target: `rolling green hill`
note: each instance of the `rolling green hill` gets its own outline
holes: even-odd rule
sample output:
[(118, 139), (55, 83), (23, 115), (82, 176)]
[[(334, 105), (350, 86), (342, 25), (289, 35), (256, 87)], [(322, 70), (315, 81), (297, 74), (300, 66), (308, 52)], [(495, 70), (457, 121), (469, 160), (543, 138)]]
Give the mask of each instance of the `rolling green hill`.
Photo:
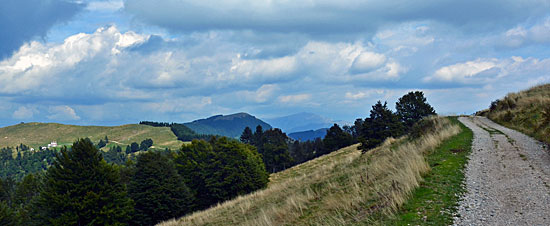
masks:
[(246, 113), (235, 113), (237, 114), (225, 115), (218, 115), (203, 119), (196, 120), (188, 123), (183, 124), (188, 127), (194, 131), (198, 134), (210, 134), (215, 135), (226, 136), (232, 138), (238, 138), (242, 133), (244, 129), (248, 126), (253, 130), (259, 125), (265, 130), (273, 128), (268, 124), (261, 120), (253, 116)]
[(547, 143), (550, 143), (550, 84), (542, 84), (526, 90), (515, 93), (511, 93), (500, 99), (493, 101), (488, 109), (478, 112), (477, 115), (487, 116), (487, 117), (496, 122), (503, 125), (520, 131)]
[(166, 148), (177, 149), (184, 143), (178, 140), (169, 127), (154, 127), (145, 125), (131, 124), (111, 127), (103, 126), (83, 126), (69, 125), (54, 123), (22, 123), (16, 125), (0, 128), (0, 147), (12, 147), (21, 144), (21, 143), (34, 148), (41, 146), (46, 146), (52, 141), (57, 141), (59, 145), (70, 145), (79, 138), (89, 137), (93, 142), (97, 142), (107, 136), (111, 144), (117, 144), (120, 146), (125, 146), (135, 142), (139, 144), (143, 139), (151, 138), (154, 143), (153, 148)]

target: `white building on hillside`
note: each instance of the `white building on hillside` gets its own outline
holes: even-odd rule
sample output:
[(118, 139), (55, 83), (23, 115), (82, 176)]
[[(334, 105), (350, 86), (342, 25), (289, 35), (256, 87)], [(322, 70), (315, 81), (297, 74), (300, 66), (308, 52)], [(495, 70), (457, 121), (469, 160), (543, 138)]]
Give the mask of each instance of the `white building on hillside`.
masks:
[(48, 143), (48, 148), (53, 147), (57, 147), (58, 145), (56, 141), (52, 141), (49, 145)]

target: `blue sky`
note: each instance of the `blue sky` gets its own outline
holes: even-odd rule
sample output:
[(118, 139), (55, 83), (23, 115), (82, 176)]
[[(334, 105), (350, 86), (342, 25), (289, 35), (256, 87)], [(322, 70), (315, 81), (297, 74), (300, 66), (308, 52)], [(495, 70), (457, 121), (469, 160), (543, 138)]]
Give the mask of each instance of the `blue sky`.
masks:
[(32, 121), (92, 125), (118, 125), (146, 120), (183, 122), (218, 114), (247, 112), (262, 118), (269, 118), (301, 112), (312, 112), (335, 120), (352, 121), (356, 118), (367, 116), (371, 105), (378, 100), (387, 101), (393, 106), (398, 97), (412, 90), (422, 90), (439, 114), (471, 113), (487, 107), (491, 101), (506, 94), (550, 81), (550, 0), (523, 1), (511, 0), (460, 1), (440, 0), (404, 1), (315, 0), (301, 1), (273, 0), (156, 0), (95, 1), (89, 0), (6, 0), (0, 11), (0, 126)]

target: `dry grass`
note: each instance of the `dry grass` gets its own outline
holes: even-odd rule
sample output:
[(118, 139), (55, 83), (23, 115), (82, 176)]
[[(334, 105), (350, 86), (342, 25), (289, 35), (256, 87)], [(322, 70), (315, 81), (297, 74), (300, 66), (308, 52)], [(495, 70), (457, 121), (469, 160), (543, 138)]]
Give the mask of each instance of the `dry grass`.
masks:
[(268, 188), (248, 195), (239, 197), (203, 211), (197, 212), (179, 219), (165, 222), (160, 224), (165, 226), (178, 225), (331, 225), (354, 224), (380, 224), (375, 216), (380, 214), (389, 215), (398, 209), (406, 200), (413, 189), (417, 187), (422, 179), (422, 175), (430, 170), (424, 156), (436, 147), (444, 140), (460, 132), (460, 128), (456, 125), (452, 125), (447, 118), (433, 118), (438, 128), (435, 133), (425, 135), (415, 141), (410, 141), (406, 138), (394, 139), (388, 139), (381, 146), (362, 155), (356, 144), (284, 171), (271, 175), (271, 181)]
[(134, 142), (140, 143), (144, 139), (149, 138), (153, 139), (155, 147), (162, 148), (168, 148), (177, 149), (181, 146), (183, 142), (177, 140), (176, 136), (171, 131), (169, 127), (153, 127), (144, 125), (132, 124), (111, 127), (97, 126), (82, 126), (68, 125), (53, 123), (25, 123), (16, 125), (0, 128), (0, 147), (15, 146), (22, 143), (31, 147), (38, 148), (38, 146), (45, 146), (52, 141), (56, 141), (60, 144), (65, 145), (71, 145), (76, 139), (87, 137), (96, 142), (108, 135), (109, 140), (121, 146), (124, 146)]
[(482, 114), (499, 123), (517, 130), (519, 130), (540, 140), (550, 143), (550, 120), (548, 112), (550, 111), (550, 84), (544, 84), (516, 93), (510, 93), (500, 100), (498, 105), (488, 111), (480, 112)]

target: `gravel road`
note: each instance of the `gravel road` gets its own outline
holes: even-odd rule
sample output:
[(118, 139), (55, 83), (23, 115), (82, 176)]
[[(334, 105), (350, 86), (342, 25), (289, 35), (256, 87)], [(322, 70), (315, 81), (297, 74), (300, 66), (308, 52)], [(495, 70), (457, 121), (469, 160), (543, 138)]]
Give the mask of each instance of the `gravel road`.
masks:
[(465, 172), (466, 178), (465, 184), (467, 191), (462, 198), (454, 225), (550, 225), (550, 154), (546, 149), (543, 144), (519, 132), (501, 126), (484, 117), (462, 117), (458, 119), (474, 132), (474, 138), (470, 158)]

